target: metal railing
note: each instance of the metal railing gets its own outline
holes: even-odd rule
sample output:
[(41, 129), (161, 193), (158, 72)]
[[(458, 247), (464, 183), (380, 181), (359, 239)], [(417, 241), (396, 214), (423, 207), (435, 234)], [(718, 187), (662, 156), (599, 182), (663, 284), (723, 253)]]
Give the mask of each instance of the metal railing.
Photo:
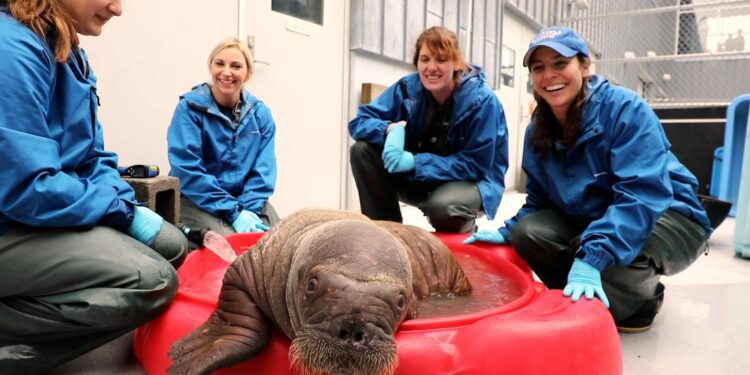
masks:
[(750, 35), (744, 35), (750, 32), (750, 0), (593, 0), (587, 8), (570, 14), (560, 22), (578, 30), (591, 46), (594, 54), (595, 70), (619, 84), (636, 90), (655, 106), (727, 104), (736, 96), (750, 92)]

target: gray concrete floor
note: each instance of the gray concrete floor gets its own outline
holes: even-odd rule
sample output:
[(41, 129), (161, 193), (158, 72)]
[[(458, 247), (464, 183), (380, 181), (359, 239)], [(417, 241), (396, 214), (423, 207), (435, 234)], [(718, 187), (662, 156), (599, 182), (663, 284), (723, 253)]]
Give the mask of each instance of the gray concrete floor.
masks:
[(147, 374), (135, 357), (132, 344), (133, 342), (133, 333), (131, 332), (76, 359), (52, 371), (52, 375), (141, 375)]
[[(729, 217), (715, 232), (710, 241), (709, 255), (700, 257), (691, 267), (677, 275), (663, 278), (666, 288), (664, 304), (651, 329), (647, 332), (636, 334), (621, 334), (624, 375), (656, 374), (700, 374), (705, 375), (750, 374), (750, 260), (735, 256), (733, 246), (735, 220)], [(132, 354), (132, 335), (126, 335), (63, 366), (53, 373), (57, 375), (80, 374), (119, 374), (140, 375), (145, 373)], [(525, 196), (517, 193), (509, 192), (504, 197), (496, 220), (491, 222), (484, 219), (479, 221), (480, 228), (496, 228), (507, 218), (513, 215), (522, 204)], [(418, 210), (410, 207), (403, 207), (405, 223), (432, 229)]]

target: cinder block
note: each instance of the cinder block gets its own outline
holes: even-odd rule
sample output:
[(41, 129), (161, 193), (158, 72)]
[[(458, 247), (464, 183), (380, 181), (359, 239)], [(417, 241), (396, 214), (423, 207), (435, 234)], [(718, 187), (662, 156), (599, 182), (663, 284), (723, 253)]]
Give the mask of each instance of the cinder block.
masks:
[(180, 190), (179, 179), (171, 176), (159, 176), (151, 178), (135, 178), (123, 177), (123, 180), (129, 183), (135, 191), (135, 195), (137, 200), (142, 203), (146, 203), (149, 207), (160, 215), (168, 222), (174, 223), (180, 220), (180, 199), (179, 201)]

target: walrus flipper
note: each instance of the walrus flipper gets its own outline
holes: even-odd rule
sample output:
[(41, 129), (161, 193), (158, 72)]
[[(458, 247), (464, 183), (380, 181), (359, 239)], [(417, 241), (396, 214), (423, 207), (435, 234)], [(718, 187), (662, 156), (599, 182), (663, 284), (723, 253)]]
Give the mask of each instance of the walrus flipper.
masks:
[(214, 370), (229, 366), (257, 355), (267, 346), (270, 336), (270, 324), (246, 290), (248, 281), (255, 281), (251, 276), (239, 274), (246, 269), (236, 260), (227, 271), (219, 298), (217, 308), (205, 323), (172, 345), (169, 356), (174, 362), (168, 369), (169, 374), (190, 375), (207, 374)]

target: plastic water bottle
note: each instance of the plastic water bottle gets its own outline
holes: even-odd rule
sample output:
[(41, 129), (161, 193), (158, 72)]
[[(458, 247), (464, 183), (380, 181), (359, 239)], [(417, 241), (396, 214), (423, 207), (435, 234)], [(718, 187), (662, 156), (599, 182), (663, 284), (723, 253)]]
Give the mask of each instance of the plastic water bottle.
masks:
[(201, 248), (209, 250), (223, 260), (229, 263), (233, 262), (237, 257), (235, 250), (232, 247), (225, 237), (218, 233), (207, 228), (194, 229), (186, 226), (184, 223), (177, 223), (177, 227), (185, 234), (189, 241), (193, 242)]
[(204, 248), (209, 250), (222, 259), (231, 264), (237, 257), (235, 250), (232, 247), (225, 237), (216, 232), (209, 230), (207, 230), (203, 237), (203, 244)]

